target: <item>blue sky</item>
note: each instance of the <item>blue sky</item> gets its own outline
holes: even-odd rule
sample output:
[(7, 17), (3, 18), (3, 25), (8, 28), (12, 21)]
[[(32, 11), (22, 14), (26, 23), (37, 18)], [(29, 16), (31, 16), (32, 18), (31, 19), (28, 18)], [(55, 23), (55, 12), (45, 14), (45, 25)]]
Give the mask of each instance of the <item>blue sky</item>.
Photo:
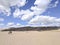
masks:
[[(18, 0), (14, 1), (14, 0), (13, 1), (11, 0), (5, 1), (7, 0), (0, 0), (0, 28), (9, 27), (15, 27), (28, 26), (60, 26), (60, 0)], [(2, 2), (4, 3), (1, 3)]]

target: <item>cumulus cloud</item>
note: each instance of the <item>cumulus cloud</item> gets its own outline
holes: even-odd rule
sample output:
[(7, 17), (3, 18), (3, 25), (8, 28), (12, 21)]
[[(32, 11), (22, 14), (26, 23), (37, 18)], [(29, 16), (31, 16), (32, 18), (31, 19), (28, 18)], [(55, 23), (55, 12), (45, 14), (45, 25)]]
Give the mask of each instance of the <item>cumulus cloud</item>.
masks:
[(0, 18), (0, 21), (4, 21), (4, 18)]
[(14, 24), (14, 22), (10, 22), (6, 25), (9, 26), (15, 25)]
[(53, 7), (57, 7), (57, 6), (59, 2), (59, 0), (55, 1), (55, 4), (53, 6)]
[(13, 17), (16, 18), (20, 16), (21, 16), (21, 12), (20, 9), (16, 9), (14, 13), (13, 12)]
[(34, 15), (39, 15), (43, 13), (48, 9), (49, 5), (51, 2), (51, 0), (36, 0), (34, 4), (36, 6), (32, 6), (31, 9), (32, 10), (34, 11)]
[[(42, 14), (48, 9), (50, 4), (52, 0), (35, 0), (34, 5), (35, 6), (31, 6), (30, 9), (25, 10), (17, 8), (16, 9), (13, 13), (14, 14), (12, 14), (14, 18), (19, 18), (24, 21), (28, 21), (29, 20), (28, 24), (37, 24), (40, 25), (38, 24), (45, 25), (47, 24), (52, 25), (59, 25), (60, 23), (60, 18), (53, 17), (47, 16), (41, 16), (41, 14)], [(9, 7), (14, 6), (21, 7), (25, 5), (27, 3), (26, 0), (7, 0), (9, 1), (4, 0), (0, 0), (0, 11), (4, 13), (5, 15), (9, 16), (11, 13), (11, 8)], [(10, 22), (6, 25), (11, 27), (12, 25), (12, 27), (19, 26), (20, 26), (20, 23), (15, 24), (14, 22)], [(53, 6), (52, 4), (52, 7), (56, 7), (59, 2), (59, 0), (57, 0)], [(3, 20), (1, 19), (0, 19), (1, 21)], [(34, 15), (34, 19), (33, 17)]]
[(20, 23), (16, 23), (16, 25), (14, 22), (10, 22), (6, 25), (8, 28), (13, 27), (20, 27), (22, 25)]
[(9, 16), (11, 12), (10, 7), (12, 6), (16, 6), (17, 4), (17, 7), (20, 7), (25, 5), (26, 4), (26, 0), (6, 0), (8, 1), (4, 0), (0, 0), (0, 10), (2, 10), (2, 12), (7, 14)]
[(47, 16), (35, 16), (35, 17), (27, 23), (32, 24), (44, 25), (59, 25), (60, 23), (60, 18), (53, 17)]
[(30, 9), (24, 10), (16, 9), (14, 13), (13, 12), (13, 17), (16, 18), (20, 18), (22, 20), (26, 20), (24, 21), (28, 20), (33, 17), (34, 13), (29, 10)]
[(59, 0), (57, 0), (53, 3), (55, 4), (51, 4), (50, 3), (49, 8), (53, 8), (58, 6), (59, 2)]
[(5, 24), (1, 23), (0, 22), (0, 26), (3, 26)]
[(9, 1), (10, 6), (18, 5), (17, 6), (19, 7), (24, 6), (26, 4), (26, 0), (12, 0), (14, 1), (10, 0)]
[(30, 10), (27, 10), (23, 11), (23, 17), (22, 15), (21, 20), (26, 20), (24, 21), (29, 20), (33, 17), (34, 13), (35, 12), (31, 12)]
[(36, 0), (34, 4), (35, 5), (42, 7), (46, 7), (46, 5), (47, 5), (52, 1), (50, 0)]
[(22, 24), (18, 23), (15, 25), (19, 26)]
[[(35, 15), (39, 15), (46, 11), (46, 8), (47, 10), (49, 3), (50, 5), (51, 0), (36, 0), (34, 3), (35, 6), (31, 6), (30, 9), (24, 10), (15, 10), (14, 15), (13, 13), (14, 17), (20, 17), (21, 19), (22, 20), (26, 20), (24, 21), (29, 20)], [(32, 10), (32, 11), (31, 12), (31, 10)], [(17, 13), (18, 13), (18, 14), (17, 15)]]

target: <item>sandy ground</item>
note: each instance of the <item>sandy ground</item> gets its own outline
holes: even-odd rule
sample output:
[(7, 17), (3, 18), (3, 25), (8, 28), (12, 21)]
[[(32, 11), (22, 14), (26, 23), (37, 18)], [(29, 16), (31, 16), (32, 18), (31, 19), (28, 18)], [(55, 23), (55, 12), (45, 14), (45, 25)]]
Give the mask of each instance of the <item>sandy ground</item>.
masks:
[(8, 32), (0, 32), (0, 45), (60, 45), (60, 30), (58, 31), (39, 31), (41, 32), (35, 31), (30, 31), (26, 32), (28, 31), (22, 32), (13, 32), (12, 34), (8, 34)]

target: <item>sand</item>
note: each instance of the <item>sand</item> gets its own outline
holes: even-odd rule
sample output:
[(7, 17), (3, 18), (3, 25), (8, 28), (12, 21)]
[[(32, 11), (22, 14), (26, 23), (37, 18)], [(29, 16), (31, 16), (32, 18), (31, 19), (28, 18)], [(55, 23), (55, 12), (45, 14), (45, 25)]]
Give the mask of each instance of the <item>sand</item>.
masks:
[(60, 31), (39, 31), (41, 32), (35, 31), (23, 31), (25, 32), (19, 31), (21, 32), (13, 32), (12, 34), (8, 34), (8, 32), (0, 32), (0, 45), (60, 45)]

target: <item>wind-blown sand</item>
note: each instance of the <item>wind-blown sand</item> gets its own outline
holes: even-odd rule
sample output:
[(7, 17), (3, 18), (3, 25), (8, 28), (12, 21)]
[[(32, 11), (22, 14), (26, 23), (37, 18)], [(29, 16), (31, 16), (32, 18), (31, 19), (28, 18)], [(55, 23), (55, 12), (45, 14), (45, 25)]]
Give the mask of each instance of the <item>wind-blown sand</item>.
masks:
[(41, 32), (35, 31), (27, 31), (21, 32), (23, 31), (17, 32), (13, 32), (12, 34), (8, 34), (8, 32), (0, 32), (0, 45), (60, 45), (60, 30), (58, 31), (39, 31)]

